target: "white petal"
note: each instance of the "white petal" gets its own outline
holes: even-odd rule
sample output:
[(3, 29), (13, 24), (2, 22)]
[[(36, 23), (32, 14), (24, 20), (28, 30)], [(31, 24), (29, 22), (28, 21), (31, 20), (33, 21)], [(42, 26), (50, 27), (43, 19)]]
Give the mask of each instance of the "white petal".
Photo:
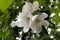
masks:
[(38, 10), (39, 8), (39, 3), (36, 1), (34, 1), (33, 4), (33, 10)]
[(24, 26), (23, 31), (25, 33), (29, 31), (29, 28), (25, 27)]
[(30, 13), (28, 13), (28, 17), (31, 18), (34, 16)]
[(37, 33), (40, 33), (42, 30), (42, 26), (36, 26), (36, 25), (30, 29), (33, 29), (31, 30)]
[(33, 22), (35, 20), (37, 20), (35, 19), (39, 16), (37, 15), (36, 15), (31, 18)]
[(15, 27), (16, 26), (15, 21), (12, 21), (11, 25), (10, 23), (11, 27)]
[(21, 27), (25, 26), (24, 25), (24, 24), (21, 20), (17, 20), (16, 22), (16, 26)]
[(41, 13), (40, 18), (44, 18), (43, 19), (48, 17), (49, 16), (45, 13)]
[(49, 26), (49, 22), (47, 20), (43, 20), (42, 23), (43, 26)]
[(23, 6), (22, 11), (23, 13), (27, 13), (31, 11), (32, 9), (31, 10), (32, 3), (28, 2)]
[(38, 23), (35, 22), (35, 20), (33, 21), (31, 21), (31, 29), (37, 33), (40, 33), (42, 29), (42, 25)]
[(18, 14), (16, 20), (17, 18), (17, 20), (21, 18), (21, 16), (22, 18), (24, 14), (20, 12), (19, 11), (19, 16)]
[(26, 9), (27, 5), (27, 3), (23, 6), (22, 11), (23, 13), (27, 11), (27, 7)]

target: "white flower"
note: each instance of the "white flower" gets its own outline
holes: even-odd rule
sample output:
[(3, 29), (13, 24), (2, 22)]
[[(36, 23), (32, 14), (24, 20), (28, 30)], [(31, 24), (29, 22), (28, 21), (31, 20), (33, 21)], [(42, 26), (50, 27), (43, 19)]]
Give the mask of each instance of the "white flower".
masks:
[(33, 13), (31, 12), (35, 11), (39, 9), (39, 3), (36, 1), (32, 2), (34, 3), (29, 2), (25, 2), (27, 3), (23, 6), (22, 11), (24, 13)]
[(45, 13), (41, 13), (40, 15), (31, 16), (33, 15), (29, 14), (31, 15), (27, 14), (26, 15), (20, 12), (16, 19), (18, 20), (14, 21), (13, 21), (11, 25), (14, 27), (14, 26), (23, 27), (23, 32), (25, 32), (25, 33), (29, 31), (30, 27), (32, 30), (33, 31), (37, 33), (41, 32), (42, 28), (42, 26), (48, 26), (49, 24), (50, 23), (46, 20), (43, 20), (49, 16)]
[(32, 17), (31, 24), (30, 23), (31, 27), (31, 28), (34, 32), (39, 33), (41, 32), (42, 28), (42, 26), (48, 26), (49, 24), (50, 23), (46, 20), (44, 20), (48, 15), (44, 13), (39, 14), (41, 15), (36, 15)]
[(11, 25), (12, 27), (16, 26), (21, 27), (23, 27), (23, 32), (28, 32), (31, 27), (32, 31), (37, 32), (37, 33), (41, 32), (42, 28), (42, 26), (48, 26), (49, 24), (49, 22), (45, 20), (43, 20), (49, 16), (45, 13), (41, 13), (40, 15), (34, 15), (33, 17), (32, 12), (33, 12), (39, 9), (39, 3), (36, 1), (32, 2), (34, 3), (26, 2), (26, 3), (23, 7), (22, 12), (19, 12), (19, 14), (16, 19), (18, 20), (12, 22)]
[(22, 27), (23, 27), (23, 31), (26, 32), (29, 30), (30, 22), (30, 18), (33, 16), (30, 14), (25, 14), (20, 12), (16, 19), (17, 19), (15, 23), (17, 25), (15, 26)]

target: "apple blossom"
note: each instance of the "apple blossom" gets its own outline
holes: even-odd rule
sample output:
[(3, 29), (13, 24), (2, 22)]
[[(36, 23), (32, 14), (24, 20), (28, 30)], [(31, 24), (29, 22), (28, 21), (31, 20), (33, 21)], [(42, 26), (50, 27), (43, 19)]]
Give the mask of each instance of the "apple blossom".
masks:
[(46, 20), (43, 19), (47, 18), (48, 15), (45, 13), (41, 13), (40, 15), (36, 15), (32, 17), (31, 21), (31, 25), (30, 23), (32, 31), (35, 31), (37, 33), (41, 32), (42, 28), (42, 26), (48, 26), (49, 24), (50, 23)]
[(27, 3), (23, 6), (22, 11), (24, 13), (31, 13), (37, 10), (39, 10), (39, 3), (36, 1), (32, 2), (34, 3), (28, 2), (24, 2)]
[(39, 3), (36, 1), (32, 2), (34, 3), (26, 2), (27, 3), (23, 6), (22, 11), (23, 12), (19, 12), (19, 14), (16, 19), (18, 20), (12, 22), (11, 25), (12, 27), (16, 26), (19, 27), (23, 27), (23, 32), (28, 32), (31, 27), (32, 31), (34, 31), (38, 33), (41, 32), (42, 28), (42, 26), (48, 26), (49, 24), (50, 23), (46, 20), (43, 20), (49, 16), (45, 13), (41, 13), (39, 16), (38, 14), (33, 16), (32, 13), (33, 12), (37, 10), (39, 10)]

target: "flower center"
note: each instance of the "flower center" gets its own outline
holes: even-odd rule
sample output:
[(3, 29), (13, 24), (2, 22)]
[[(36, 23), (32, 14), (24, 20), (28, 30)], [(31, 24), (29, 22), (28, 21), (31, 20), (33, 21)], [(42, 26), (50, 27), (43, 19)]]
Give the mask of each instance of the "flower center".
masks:
[(43, 20), (40, 19), (36, 19), (36, 23), (39, 23)]
[(30, 4), (30, 9), (33, 10), (32, 4), (31, 6)]
[(29, 17), (26, 18), (29, 22), (30, 18)]

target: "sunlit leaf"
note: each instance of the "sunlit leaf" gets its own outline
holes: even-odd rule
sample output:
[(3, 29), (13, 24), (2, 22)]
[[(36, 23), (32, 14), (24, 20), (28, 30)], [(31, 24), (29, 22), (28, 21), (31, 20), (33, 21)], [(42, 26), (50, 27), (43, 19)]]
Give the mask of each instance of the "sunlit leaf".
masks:
[(6, 10), (9, 6), (10, 5), (12, 4), (14, 0), (0, 0), (0, 8), (2, 11)]

